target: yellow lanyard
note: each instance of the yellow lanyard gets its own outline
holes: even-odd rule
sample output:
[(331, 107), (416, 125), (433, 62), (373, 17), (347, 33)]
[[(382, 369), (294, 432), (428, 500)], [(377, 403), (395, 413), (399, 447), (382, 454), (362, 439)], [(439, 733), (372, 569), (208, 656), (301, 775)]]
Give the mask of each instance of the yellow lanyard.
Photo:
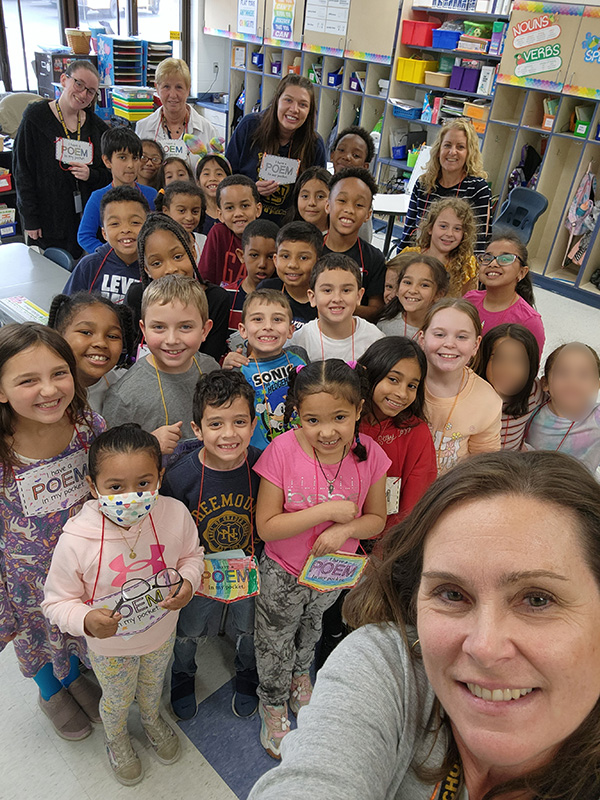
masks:
[[(66, 137), (70, 139), (71, 138), (70, 133), (67, 128), (58, 100), (57, 99), (56, 106), (58, 116), (64, 130)], [(78, 110), (77, 119), (77, 141), (81, 141), (81, 116)]]
[[(165, 415), (165, 425), (169, 425), (169, 421), (168, 412), (164, 395), (159, 371), (156, 365), (154, 356), (152, 356), (152, 362), (155, 369), (160, 393), (163, 407)], [(193, 360), (198, 370), (200, 376), (202, 376), (202, 372), (199, 366), (195, 356), (194, 355)]]

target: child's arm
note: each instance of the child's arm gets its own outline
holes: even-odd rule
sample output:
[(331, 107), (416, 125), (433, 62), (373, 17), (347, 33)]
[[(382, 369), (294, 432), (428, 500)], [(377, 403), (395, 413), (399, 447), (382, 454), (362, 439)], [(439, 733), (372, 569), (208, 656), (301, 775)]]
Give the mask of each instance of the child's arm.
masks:
[(78, 230), (77, 239), (80, 246), (88, 253), (94, 253), (103, 243), (97, 237), (98, 228), (100, 227), (100, 197), (94, 192), (90, 196), (84, 208)]
[(468, 446), (468, 451), (470, 455), (480, 453), (497, 451), (501, 449), (501, 440), (500, 436), (501, 428), (501, 410), (502, 402), (499, 397), (499, 410), (491, 422), (481, 431), (475, 434), (469, 435)]
[(313, 555), (320, 556), (330, 553), (337, 552), (347, 539), (351, 538), (358, 539), (368, 539), (378, 535), (384, 528), (387, 519), (386, 510), (385, 487), (386, 476), (384, 475), (370, 487), (363, 508), (363, 515), (349, 522), (333, 524), (320, 534), (316, 540), (311, 551)]
[(325, 522), (344, 523), (350, 523), (355, 517), (358, 512), (357, 504), (347, 500), (330, 501), (295, 512), (284, 512), (284, 490), (262, 477), (257, 500), (256, 525), (259, 537), (264, 541), (274, 541), (291, 538), (309, 529)]

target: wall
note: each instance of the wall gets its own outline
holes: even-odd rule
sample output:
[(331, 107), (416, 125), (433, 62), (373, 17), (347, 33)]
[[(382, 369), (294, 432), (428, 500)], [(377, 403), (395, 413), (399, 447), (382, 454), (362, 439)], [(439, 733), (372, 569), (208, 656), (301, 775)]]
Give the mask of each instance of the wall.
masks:
[[(191, 26), (192, 32), (191, 53), (192, 95), (208, 91), (215, 92), (227, 92), (229, 79), (229, 40), (219, 37), (203, 34), (205, 0), (193, 0)], [(213, 62), (219, 62), (219, 72), (216, 80), (212, 86), (215, 75), (213, 71)]]

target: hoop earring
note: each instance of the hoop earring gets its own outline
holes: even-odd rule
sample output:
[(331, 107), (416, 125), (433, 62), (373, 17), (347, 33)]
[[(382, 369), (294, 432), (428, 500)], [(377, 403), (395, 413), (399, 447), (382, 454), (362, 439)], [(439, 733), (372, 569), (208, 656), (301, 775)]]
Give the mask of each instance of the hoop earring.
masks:
[(410, 647), (411, 652), (416, 653), (414, 654), (420, 656), (423, 654), (422, 653), (419, 647), (418, 651), (417, 648), (420, 644), (420, 639), (416, 639)]

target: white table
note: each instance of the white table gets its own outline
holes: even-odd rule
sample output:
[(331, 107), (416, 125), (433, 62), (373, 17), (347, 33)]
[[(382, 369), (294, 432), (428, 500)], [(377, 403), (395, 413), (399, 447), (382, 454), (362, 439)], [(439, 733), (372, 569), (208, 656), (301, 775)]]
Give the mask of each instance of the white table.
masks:
[(46, 311), (48, 311), (53, 297), (61, 292), (69, 277), (69, 272), (36, 251), (21, 243), (8, 243), (0, 246), (0, 298), (23, 295)]
[(398, 194), (387, 194), (379, 193), (373, 196), (373, 211), (388, 216), (388, 220), (385, 237), (383, 252), (386, 259), (388, 257), (396, 216), (405, 216), (408, 210), (410, 199), (410, 193)]

